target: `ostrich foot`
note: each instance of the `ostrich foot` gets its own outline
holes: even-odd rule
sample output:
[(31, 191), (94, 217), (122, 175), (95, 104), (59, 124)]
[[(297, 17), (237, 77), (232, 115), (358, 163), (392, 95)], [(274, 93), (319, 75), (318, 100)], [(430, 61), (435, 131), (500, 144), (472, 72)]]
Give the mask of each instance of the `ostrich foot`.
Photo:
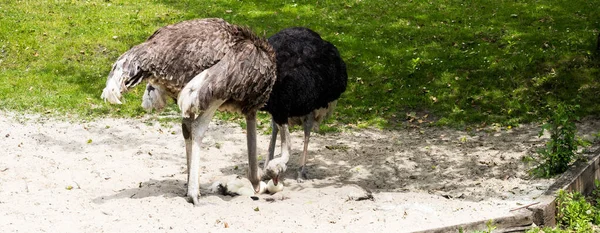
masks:
[(198, 206), (199, 205), (198, 196), (199, 196), (198, 193), (199, 193), (197, 189), (195, 192), (192, 190), (190, 190), (188, 189), (187, 197), (188, 201), (194, 204), (194, 206)]
[(188, 201), (189, 202), (194, 204), (194, 206), (198, 206), (199, 204), (198, 198), (197, 196), (193, 197), (189, 197), (189, 196), (187, 197)]
[(306, 166), (302, 166), (302, 167), (298, 172), (297, 177), (297, 181), (298, 183), (302, 183), (306, 180), (308, 180), (307, 171)]

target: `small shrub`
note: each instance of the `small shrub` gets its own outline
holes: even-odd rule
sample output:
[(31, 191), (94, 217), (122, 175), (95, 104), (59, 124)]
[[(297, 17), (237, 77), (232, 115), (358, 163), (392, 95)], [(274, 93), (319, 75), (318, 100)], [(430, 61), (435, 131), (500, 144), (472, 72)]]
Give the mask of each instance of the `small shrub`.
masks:
[(537, 151), (541, 155), (543, 162), (534, 170), (538, 175), (544, 177), (550, 177), (562, 173), (567, 170), (569, 165), (575, 157), (578, 146), (580, 143), (575, 136), (577, 129), (575, 123), (577, 116), (575, 115), (575, 111), (579, 106), (560, 103), (556, 106), (547, 123), (542, 126), (539, 136), (543, 135), (544, 131), (548, 130), (551, 135), (550, 141), (547, 142), (545, 146)]
[(600, 223), (600, 181), (595, 180), (595, 187), (590, 196), (586, 197), (577, 192), (572, 193), (561, 190), (559, 191), (557, 199), (557, 213), (556, 217), (557, 223), (557, 227), (553, 228), (538, 228), (536, 227), (529, 230), (525, 233), (577, 233), (600, 232), (598, 226)]

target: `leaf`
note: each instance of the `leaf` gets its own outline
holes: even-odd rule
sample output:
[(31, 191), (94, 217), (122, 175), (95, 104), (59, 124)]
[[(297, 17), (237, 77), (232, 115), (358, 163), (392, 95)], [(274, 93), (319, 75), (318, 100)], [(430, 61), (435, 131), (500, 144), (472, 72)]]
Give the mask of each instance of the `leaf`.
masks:
[(259, 211), (259, 207), (255, 207), (257, 208), (254, 208), (254, 211), (258, 212)]
[(93, 143), (92, 142), (92, 139), (88, 139), (87, 142), (89, 144)]

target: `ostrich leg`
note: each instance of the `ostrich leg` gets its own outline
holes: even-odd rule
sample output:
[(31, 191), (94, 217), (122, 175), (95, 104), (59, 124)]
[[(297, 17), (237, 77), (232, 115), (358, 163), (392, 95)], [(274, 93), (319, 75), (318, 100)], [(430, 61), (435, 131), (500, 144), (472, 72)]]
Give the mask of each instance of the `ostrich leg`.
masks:
[(304, 122), (303, 126), (304, 134), (304, 138), (303, 153), (301, 158), (300, 165), (301, 166), (298, 172), (297, 182), (302, 183), (307, 177), (306, 161), (307, 159), (307, 152), (310, 136), (310, 134), (314, 124), (314, 111), (307, 116), (307, 118)]
[(281, 139), (282, 150), (281, 157), (276, 158), (270, 161), (266, 169), (266, 174), (273, 179), (273, 184), (277, 185), (279, 181), (279, 177), (287, 170), (287, 163), (289, 159), (291, 148), (290, 135), (289, 131), (288, 124), (284, 124), (280, 126), (278, 125), (280, 133)]
[(248, 174), (248, 178), (252, 184), (254, 188), (255, 192), (259, 192), (260, 189), (259, 184), (261, 178), (258, 173), (259, 169), (258, 168), (257, 156), (256, 141), (256, 112), (251, 112), (246, 115), (247, 143), (249, 167)]
[[(187, 195), (191, 200), (196, 207), (200, 203), (198, 202), (199, 190), (199, 175), (200, 161), (201, 143), (204, 136), (208, 128), (210, 122), (216, 110), (224, 101), (220, 100), (211, 103), (207, 110), (201, 113), (199, 113), (197, 118), (192, 121), (191, 126), (191, 155), (188, 159), (188, 186)], [(187, 143), (186, 141), (186, 154), (187, 152)]]
[(189, 174), (190, 170), (189, 171), (190, 166), (190, 162), (192, 149), (192, 142), (193, 138), (191, 137), (192, 123), (195, 116), (194, 117), (193, 115), (188, 118), (183, 118), (182, 123), (182, 132), (185, 142), (186, 153), (187, 167), (187, 174)]
[(269, 144), (268, 155), (265, 159), (264, 167), (266, 168), (268, 165), (269, 161), (274, 159), (275, 148), (276, 146), (277, 135), (279, 131), (279, 129), (277, 125), (273, 119), (271, 119), (271, 126), (272, 132), (270, 142)]
[(291, 139), (288, 124), (283, 124), (281, 127), (281, 133), (280, 131), (282, 150), (281, 161), (284, 165), (288, 162), (291, 151)]

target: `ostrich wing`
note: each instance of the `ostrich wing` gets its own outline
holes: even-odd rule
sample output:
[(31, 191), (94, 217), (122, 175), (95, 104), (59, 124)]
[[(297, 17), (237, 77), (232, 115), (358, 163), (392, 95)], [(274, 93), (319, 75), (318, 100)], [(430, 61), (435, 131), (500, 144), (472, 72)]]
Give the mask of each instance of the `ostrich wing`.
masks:
[(147, 41), (135, 46), (120, 56), (113, 66), (108, 78), (106, 87), (103, 92), (102, 97), (112, 103), (120, 103), (121, 93), (127, 91), (127, 89), (135, 86), (145, 79), (149, 79), (150, 83), (163, 86), (168, 94), (175, 98), (183, 86), (199, 73), (217, 63), (239, 39), (241, 28), (230, 24), (221, 19), (197, 19), (166, 26), (157, 30)]
[(261, 47), (248, 39), (233, 46), (227, 54), (218, 62), (213, 66), (205, 70), (189, 82), (181, 92), (178, 99), (178, 104), (184, 116), (189, 116), (193, 113), (206, 109), (214, 100), (219, 99), (229, 101), (225, 104), (231, 104), (233, 108), (240, 111), (245, 114), (255, 111), (262, 107), (268, 98), (275, 80), (275, 63), (273, 54), (269, 47)]
[(177, 92), (196, 75), (206, 69), (212, 66), (222, 58), (236, 41), (233, 34), (238, 27), (229, 24), (221, 19), (203, 19), (199, 20), (184, 21), (180, 23), (163, 27), (158, 30), (145, 42), (135, 47), (131, 50), (139, 62), (140, 69), (149, 73), (153, 76), (152, 81), (164, 85), (171, 91)]

